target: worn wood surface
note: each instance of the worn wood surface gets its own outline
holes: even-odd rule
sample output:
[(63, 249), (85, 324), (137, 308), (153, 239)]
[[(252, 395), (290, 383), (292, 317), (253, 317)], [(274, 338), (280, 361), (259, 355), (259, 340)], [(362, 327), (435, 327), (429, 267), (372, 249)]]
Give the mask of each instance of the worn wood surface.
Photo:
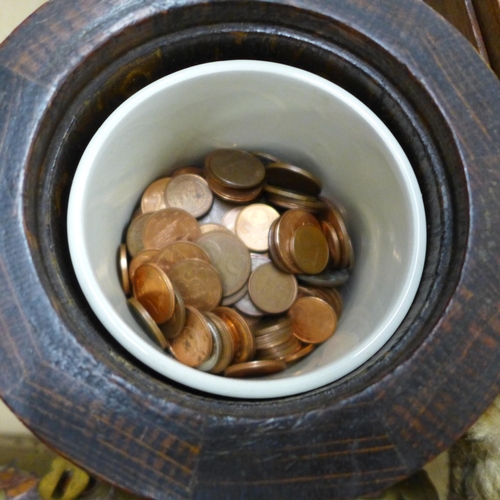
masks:
[[(451, 445), (487, 406), (500, 389), (499, 252), (500, 203), (497, 192), (500, 175), (500, 84), (467, 41), (420, 0), (381, 0), (370, 4), (363, 0), (245, 0), (204, 2), (196, 0), (55, 0), (47, 4), (0, 47), (0, 396), (41, 439), (91, 472), (136, 493), (155, 498), (325, 498), (348, 499), (379, 491), (419, 469), (428, 460)], [(409, 156), (422, 190), (428, 221), (428, 249), (423, 279), (409, 314), (389, 344), (363, 367), (341, 381), (301, 396), (269, 401), (235, 401), (194, 392), (152, 373), (124, 352), (98, 322), (85, 301), (71, 269), (66, 241), (65, 213), (71, 181), (79, 159), (90, 138), (107, 116), (131, 94), (159, 77), (200, 62), (235, 58), (251, 58), (283, 62), (317, 73), (346, 88), (373, 109), (389, 126)]]

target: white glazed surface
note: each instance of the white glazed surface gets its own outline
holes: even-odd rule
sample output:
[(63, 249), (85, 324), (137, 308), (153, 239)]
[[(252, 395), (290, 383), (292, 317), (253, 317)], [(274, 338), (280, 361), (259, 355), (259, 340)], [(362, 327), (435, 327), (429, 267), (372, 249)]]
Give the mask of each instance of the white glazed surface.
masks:
[[(90, 142), (77, 169), (70, 196), (68, 215), (68, 232), (70, 251), (77, 278), (89, 303), (104, 326), (133, 355), (158, 372), (184, 385), (210, 393), (237, 398), (272, 398), (297, 394), (320, 387), (342, 377), (360, 366), (381, 348), (393, 334), (409, 310), (421, 278), (426, 248), (426, 224), (422, 198), (413, 170), (400, 146), (385, 125), (362, 103), (340, 87), (311, 73), (280, 64), (256, 61), (226, 61), (195, 66), (168, 76), (150, 85), (130, 98), (109, 117)], [(307, 357), (282, 373), (263, 379), (232, 379), (201, 372), (183, 365), (163, 352), (143, 332), (128, 310), (117, 272), (117, 249), (134, 208), (147, 184), (176, 168), (199, 160), (210, 151), (220, 147), (234, 147), (254, 151), (265, 151), (310, 170), (324, 182), (323, 194), (336, 198), (345, 208), (357, 260), (351, 279), (343, 289), (344, 311), (334, 336)]]

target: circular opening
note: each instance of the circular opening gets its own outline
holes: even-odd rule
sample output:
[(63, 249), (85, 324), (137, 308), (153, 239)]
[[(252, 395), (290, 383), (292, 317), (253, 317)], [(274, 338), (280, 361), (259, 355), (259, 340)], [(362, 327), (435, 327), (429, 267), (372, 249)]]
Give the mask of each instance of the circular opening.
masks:
[[(108, 118), (89, 144), (79, 164), (71, 190), (68, 212), (68, 233), (71, 256), (77, 278), (90, 305), (107, 330), (130, 352), (149, 367), (178, 382), (209, 393), (238, 398), (261, 398), (282, 397), (315, 389), (338, 379), (360, 366), (381, 348), (395, 331), (410, 308), (421, 278), (426, 248), (426, 224), (421, 194), (412, 168), (397, 141), (377, 116), (351, 94), (321, 77), (286, 65), (259, 61), (227, 61), (199, 65), (175, 73), (155, 82), (131, 97)], [(178, 167), (199, 159), (219, 146), (266, 151), (290, 162), (307, 168), (324, 182), (323, 194), (339, 201), (344, 206), (356, 256), (356, 265), (350, 280), (343, 290), (344, 309), (335, 334), (306, 358), (279, 374), (256, 380), (238, 380), (205, 373), (183, 365), (166, 354), (149, 339), (129, 312), (116, 269), (116, 251), (138, 199), (148, 184)]]

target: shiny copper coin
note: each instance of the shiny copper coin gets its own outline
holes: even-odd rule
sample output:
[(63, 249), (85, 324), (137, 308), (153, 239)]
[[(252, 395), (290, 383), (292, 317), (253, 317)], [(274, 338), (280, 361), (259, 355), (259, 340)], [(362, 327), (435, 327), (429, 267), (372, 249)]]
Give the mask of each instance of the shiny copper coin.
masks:
[(291, 327), (292, 323), (292, 318), (288, 315), (284, 315), (282, 316), (278, 316), (262, 320), (252, 326), (252, 332), (256, 338), (261, 335), (263, 335), (274, 332), (283, 328)]
[(230, 308), (226, 307), (219, 307), (214, 309), (213, 313), (220, 317), (228, 326), (233, 336), (234, 344), (234, 352), (233, 363), (239, 363), (247, 361), (253, 358), (256, 349), (254, 337), (249, 327), (245, 321), (237, 312)]
[(293, 328), (294, 335), (300, 340), (306, 343), (317, 344), (325, 341), (332, 336), (335, 331), (337, 323), (337, 316), (332, 307), (323, 300), (315, 297), (304, 297), (297, 300), (289, 310), (289, 313), (292, 318)]
[(239, 214), (244, 207), (240, 206), (237, 206), (232, 208), (224, 214), (224, 215), (221, 220), (221, 224), (229, 230), (234, 233), (235, 233), (235, 226), (236, 220)]
[(131, 261), (129, 265), (129, 273), (130, 279), (133, 279), (136, 269), (141, 265), (146, 263), (153, 262), (158, 252), (157, 250), (144, 250), (137, 254)]
[(169, 207), (165, 209), (149, 214), (149, 218), (144, 226), (142, 237), (145, 249), (162, 249), (168, 244), (175, 241), (193, 241), (197, 239), (201, 233), (198, 222), (191, 214), (182, 209)]
[(134, 296), (148, 312), (155, 322), (159, 324), (163, 323), (171, 318), (173, 314), (175, 305), (175, 293), (171, 282), (167, 275), (157, 266), (151, 263), (140, 265), (136, 270), (132, 282)]
[(158, 210), (166, 208), (166, 205), (164, 199), (164, 194), (166, 186), (170, 182), (170, 177), (165, 177), (155, 181), (148, 186), (144, 192), (141, 198), (141, 209), (143, 213), (154, 212)]
[(198, 244), (187, 241), (177, 241), (168, 244), (156, 254), (155, 262), (164, 272), (168, 273), (175, 264), (184, 260), (200, 260), (207, 263), (211, 263), (210, 257), (208, 255)]
[(281, 372), (286, 369), (286, 363), (276, 360), (258, 360), (237, 364), (230, 366), (224, 371), (224, 375), (228, 377), (241, 378), (247, 378), (265, 376)]
[(314, 275), (320, 273), (325, 269), (329, 259), (329, 250), (327, 242), (322, 230), (315, 226), (310, 225), (306, 225), (298, 228), (293, 235), (290, 244), (290, 253), (294, 262), (302, 273)]
[(125, 244), (121, 244), (119, 247), (118, 256), (118, 262), (119, 274), (122, 287), (123, 290), (126, 296), (130, 295), (131, 291), (131, 283), (130, 283), (127, 253), (127, 249)]
[(268, 236), (270, 227), (273, 221), (279, 217), (279, 213), (272, 207), (268, 205), (259, 203), (255, 203), (247, 206), (242, 209), (237, 216), (235, 223), (235, 233), (246, 245), (251, 250), (258, 252), (264, 252), (268, 250)]
[(185, 325), (180, 334), (170, 341), (170, 351), (177, 360), (188, 366), (197, 367), (207, 360), (212, 353), (213, 339), (210, 328), (203, 314), (190, 306), (186, 306), (186, 320)]
[(296, 298), (297, 292), (297, 282), (295, 276), (281, 271), (271, 263), (267, 263), (256, 269), (250, 276), (248, 283), (248, 292), (252, 301), (256, 307), (265, 312), (271, 314), (277, 314), (285, 311), (292, 305)]
[(255, 156), (266, 166), (272, 163), (280, 163), (279, 159), (273, 155), (266, 152), (256, 152), (252, 151), (251, 153)]
[(165, 338), (170, 339), (174, 338), (180, 334), (184, 327), (186, 318), (186, 313), (184, 301), (181, 295), (174, 286), (175, 304), (174, 311), (172, 317), (166, 322), (158, 326), (165, 337)]
[(247, 280), (251, 270), (251, 260), (249, 251), (242, 241), (235, 235), (227, 232), (219, 231), (214, 231), (200, 236), (196, 242), (199, 245), (206, 251), (210, 258), (212, 263), (219, 273), (222, 281), (223, 289), (223, 296), (226, 297), (235, 293), (243, 287)]
[(299, 193), (303, 193), (315, 196), (319, 195), (322, 189), (322, 184), (320, 180), (309, 171), (293, 165), (285, 163), (275, 163), (268, 165), (266, 172), (266, 180), (269, 184), (291, 190)]
[(329, 203), (327, 209), (323, 211), (320, 217), (330, 223), (334, 228), (338, 236), (340, 247), (341, 258), (338, 267), (343, 268), (349, 267), (351, 259), (353, 258), (352, 245), (345, 223), (342, 216), (333, 203)]
[(184, 166), (186, 167), (181, 167), (177, 169), (172, 173), (171, 177), (175, 177), (179, 175), (188, 174), (193, 174), (201, 176), (199, 177), (204, 177), (205, 173), (203, 169), (198, 167), (190, 166)]
[(222, 338), (217, 327), (215, 325), (210, 318), (205, 315), (205, 318), (207, 322), (212, 335), (212, 339), (213, 343), (212, 351), (209, 357), (201, 364), (197, 368), (202, 371), (211, 372), (217, 365), (220, 361), (223, 351)]
[(221, 224), (215, 223), (203, 223), (205, 224), (200, 224), (200, 230), (202, 234), (203, 234), (214, 231), (230, 231), (226, 227)]
[(327, 221), (322, 220), (321, 223), (321, 227), (326, 238), (328, 244), (331, 262), (332, 267), (337, 267), (340, 263), (341, 257), (341, 253), (340, 242), (336, 231), (332, 224)]
[(222, 342), (222, 351), (218, 361), (210, 371), (212, 373), (220, 373), (226, 369), (232, 361), (234, 354), (234, 347), (233, 338), (227, 324), (217, 315), (211, 312), (208, 312), (204, 314), (214, 324), (218, 331)]
[(172, 283), (182, 296), (186, 305), (194, 307), (200, 311), (210, 311), (218, 305), (222, 297), (222, 283), (218, 272), (215, 267), (208, 263), (200, 260), (184, 260), (177, 263), (170, 268), (168, 275)]
[(165, 189), (165, 202), (167, 206), (179, 208), (185, 210), (195, 218), (199, 218), (208, 212), (212, 204), (213, 199), (213, 195), (205, 179), (195, 174), (182, 174), (172, 178)]
[(284, 359), (285, 363), (289, 364), (297, 361), (303, 358), (309, 354), (314, 350), (315, 346), (314, 344), (309, 344), (301, 347), (301, 349), (292, 354), (288, 356)]
[[(270, 257), (272, 261), (281, 271), (286, 272), (293, 272), (294, 270), (289, 269), (283, 260), (278, 252), (278, 241), (276, 235), (276, 228), (278, 223), (280, 219), (277, 219), (271, 224), (268, 237), (269, 253)], [(299, 272), (298, 268), (296, 271)]]
[(163, 349), (168, 348), (168, 343), (158, 326), (147, 311), (134, 297), (130, 297), (127, 302), (127, 303), (132, 314), (148, 336), (158, 345)]
[(341, 314), (343, 309), (343, 301), (340, 293), (337, 289), (333, 288), (321, 287), (317, 287), (316, 290), (321, 290), (325, 299), (332, 307), (336, 313), (339, 318)]
[(242, 189), (255, 187), (263, 182), (265, 175), (265, 168), (261, 161), (255, 156), (250, 153), (244, 151), (233, 149), (218, 149), (209, 154), (205, 160), (205, 168), (208, 173), (217, 179), (220, 184), (232, 188)]
[(127, 230), (126, 237), (126, 243), (129, 254), (134, 257), (139, 253), (145, 249), (143, 239), (143, 235), (144, 229), (147, 223), (153, 214), (151, 213), (145, 213), (134, 218), (130, 223)]

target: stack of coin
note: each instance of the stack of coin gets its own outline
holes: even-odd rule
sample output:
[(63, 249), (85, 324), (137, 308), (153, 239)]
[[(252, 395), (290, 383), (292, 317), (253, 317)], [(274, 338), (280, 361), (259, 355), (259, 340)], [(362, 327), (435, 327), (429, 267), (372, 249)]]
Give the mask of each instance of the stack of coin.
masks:
[[(321, 182), (306, 170), (284, 163), (268, 153), (250, 153), (239, 150), (222, 149), (213, 151), (204, 159), (204, 168), (189, 166), (178, 169), (169, 177), (160, 178), (147, 187), (126, 231), (126, 243), (119, 247), (120, 278), (126, 295), (134, 294), (128, 301), (130, 309), (149, 335), (161, 348), (166, 349), (180, 362), (203, 371), (237, 377), (265, 375), (282, 371), (290, 363), (302, 358), (333, 334), (342, 308), (342, 298), (334, 287), (346, 281), (353, 263), (352, 246), (339, 208), (326, 198), (320, 196)], [(264, 186), (266, 199), (258, 199)]]

